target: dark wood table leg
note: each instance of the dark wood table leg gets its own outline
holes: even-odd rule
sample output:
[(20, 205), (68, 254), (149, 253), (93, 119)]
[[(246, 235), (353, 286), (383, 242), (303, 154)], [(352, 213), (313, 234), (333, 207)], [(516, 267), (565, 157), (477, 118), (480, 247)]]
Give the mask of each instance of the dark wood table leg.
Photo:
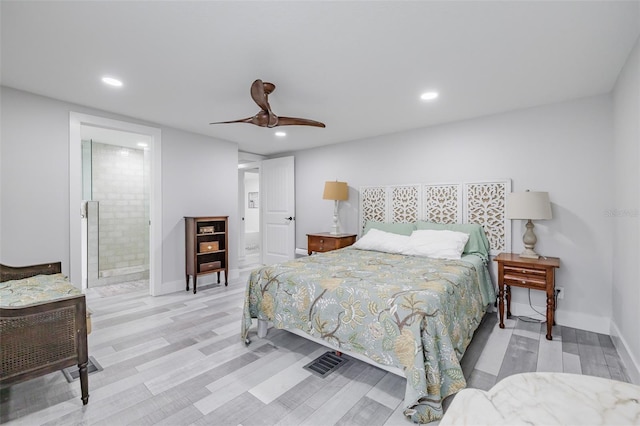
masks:
[(511, 309), (510, 311), (511, 303), (511, 286), (507, 285), (506, 286), (506, 293), (507, 313), (507, 318), (511, 318)]
[(553, 292), (547, 294), (547, 310), (546, 314), (547, 318), (547, 329), (546, 340), (552, 340), (552, 327), (554, 323), (554, 319), (555, 303)]
[(193, 293), (196, 294), (197, 277), (197, 275), (194, 275), (193, 278)]
[(499, 285), (499, 294), (498, 298), (499, 316), (500, 320), (499, 325), (499, 327), (504, 329), (505, 328), (504, 321), (504, 285), (500, 284)]
[(190, 290), (189, 289), (189, 274), (186, 274), (186, 291)]
[(218, 271), (217, 274), (217, 283), (219, 284), (221, 282), (220, 277), (220, 271)]

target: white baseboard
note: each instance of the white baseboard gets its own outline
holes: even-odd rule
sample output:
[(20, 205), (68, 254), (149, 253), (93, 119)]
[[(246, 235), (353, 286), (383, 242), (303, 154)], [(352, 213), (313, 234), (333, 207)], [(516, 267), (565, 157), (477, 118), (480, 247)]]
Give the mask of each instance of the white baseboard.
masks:
[(629, 346), (624, 338), (621, 334), (615, 322), (611, 321), (611, 327), (610, 334), (615, 347), (617, 351), (624, 363), (632, 383), (640, 386), (640, 363), (628, 349)]
[(229, 272), (229, 276), (228, 280), (230, 281), (233, 279), (239, 278), (240, 274), (240, 272), (238, 268), (234, 268), (236, 269), (230, 269)]
[(183, 278), (183, 280), (178, 280), (170, 282), (162, 282), (158, 292), (155, 296), (163, 295), (172, 293), (180, 291), (185, 291), (185, 286), (186, 282)]
[[(560, 309), (555, 312), (555, 322), (559, 325), (608, 335), (610, 332), (611, 319), (581, 313), (569, 312)], [(534, 312), (528, 304), (512, 302), (511, 307), (512, 315), (523, 316), (529, 316), (537, 318), (545, 318)], [(546, 307), (534, 306), (536, 310), (542, 313), (546, 316)]]
[(307, 249), (301, 248), (296, 248), (295, 250), (295, 254), (301, 256), (308, 256), (308, 252)]

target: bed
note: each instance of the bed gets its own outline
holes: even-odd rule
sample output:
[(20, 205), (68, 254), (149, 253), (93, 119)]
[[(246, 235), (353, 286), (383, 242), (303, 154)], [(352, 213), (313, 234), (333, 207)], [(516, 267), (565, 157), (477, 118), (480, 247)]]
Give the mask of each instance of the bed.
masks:
[[(360, 188), (360, 206), (363, 237), (353, 246), (254, 270), (249, 277), (245, 298), (242, 336), (247, 343), (254, 317), (258, 319), (258, 337), (264, 336), (267, 321), (277, 328), (285, 329), (359, 358), (392, 372), (398, 372), (407, 378), (404, 413), (416, 423), (427, 423), (441, 418), (443, 413), (442, 400), (467, 386), (459, 363), (488, 307), (495, 302), (495, 288), (491, 281), (487, 263), (489, 255), (507, 249), (509, 237), (504, 211), (505, 196), (510, 189), (510, 181), (445, 185), (405, 185)], [(415, 231), (467, 233), (469, 238), (458, 258), (434, 258), (400, 248), (416, 235)], [(377, 244), (359, 244), (375, 232), (384, 238)]]
[(0, 385), (9, 385), (76, 365), (79, 369), (81, 400), (85, 406), (88, 402), (88, 374), (87, 325), (88, 321), (85, 297), (61, 272), (61, 262), (20, 267), (13, 267), (0, 264), (0, 338), (2, 342), (0, 378)]

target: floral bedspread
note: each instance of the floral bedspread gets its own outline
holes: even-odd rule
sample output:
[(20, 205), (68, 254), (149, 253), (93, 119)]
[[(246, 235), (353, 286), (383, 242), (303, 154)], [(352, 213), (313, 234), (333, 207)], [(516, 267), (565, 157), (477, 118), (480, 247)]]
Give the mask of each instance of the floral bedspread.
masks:
[(426, 423), (442, 418), (442, 399), (466, 387), (466, 382), (459, 362), (485, 312), (486, 307), (480, 287), (492, 284), (479, 281), (477, 269), (484, 266), (479, 259), (443, 260), (345, 248), (254, 270), (248, 281), (245, 299), (242, 337), (246, 339), (254, 318), (272, 321), (275, 327), (285, 329), (298, 329), (314, 337), (323, 339), (336, 348), (360, 353), (378, 363), (403, 369), (407, 378), (404, 413), (417, 423)]
[(82, 292), (70, 283), (67, 277), (60, 273), (49, 275), (38, 275), (23, 279), (0, 282), (0, 306), (7, 307), (20, 307), (32, 304), (82, 294)]

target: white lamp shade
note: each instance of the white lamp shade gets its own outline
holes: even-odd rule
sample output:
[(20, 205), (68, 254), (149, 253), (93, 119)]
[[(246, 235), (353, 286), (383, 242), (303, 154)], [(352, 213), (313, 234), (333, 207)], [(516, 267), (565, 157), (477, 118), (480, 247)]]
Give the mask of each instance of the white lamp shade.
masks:
[(519, 192), (509, 193), (506, 200), (506, 218), (511, 219), (536, 220), (547, 220), (552, 218), (551, 207), (548, 192)]
[(327, 181), (324, 188), (323, 199), (343, 201), (348, 199), (348, 186), (346, 182), (332, 181)]

